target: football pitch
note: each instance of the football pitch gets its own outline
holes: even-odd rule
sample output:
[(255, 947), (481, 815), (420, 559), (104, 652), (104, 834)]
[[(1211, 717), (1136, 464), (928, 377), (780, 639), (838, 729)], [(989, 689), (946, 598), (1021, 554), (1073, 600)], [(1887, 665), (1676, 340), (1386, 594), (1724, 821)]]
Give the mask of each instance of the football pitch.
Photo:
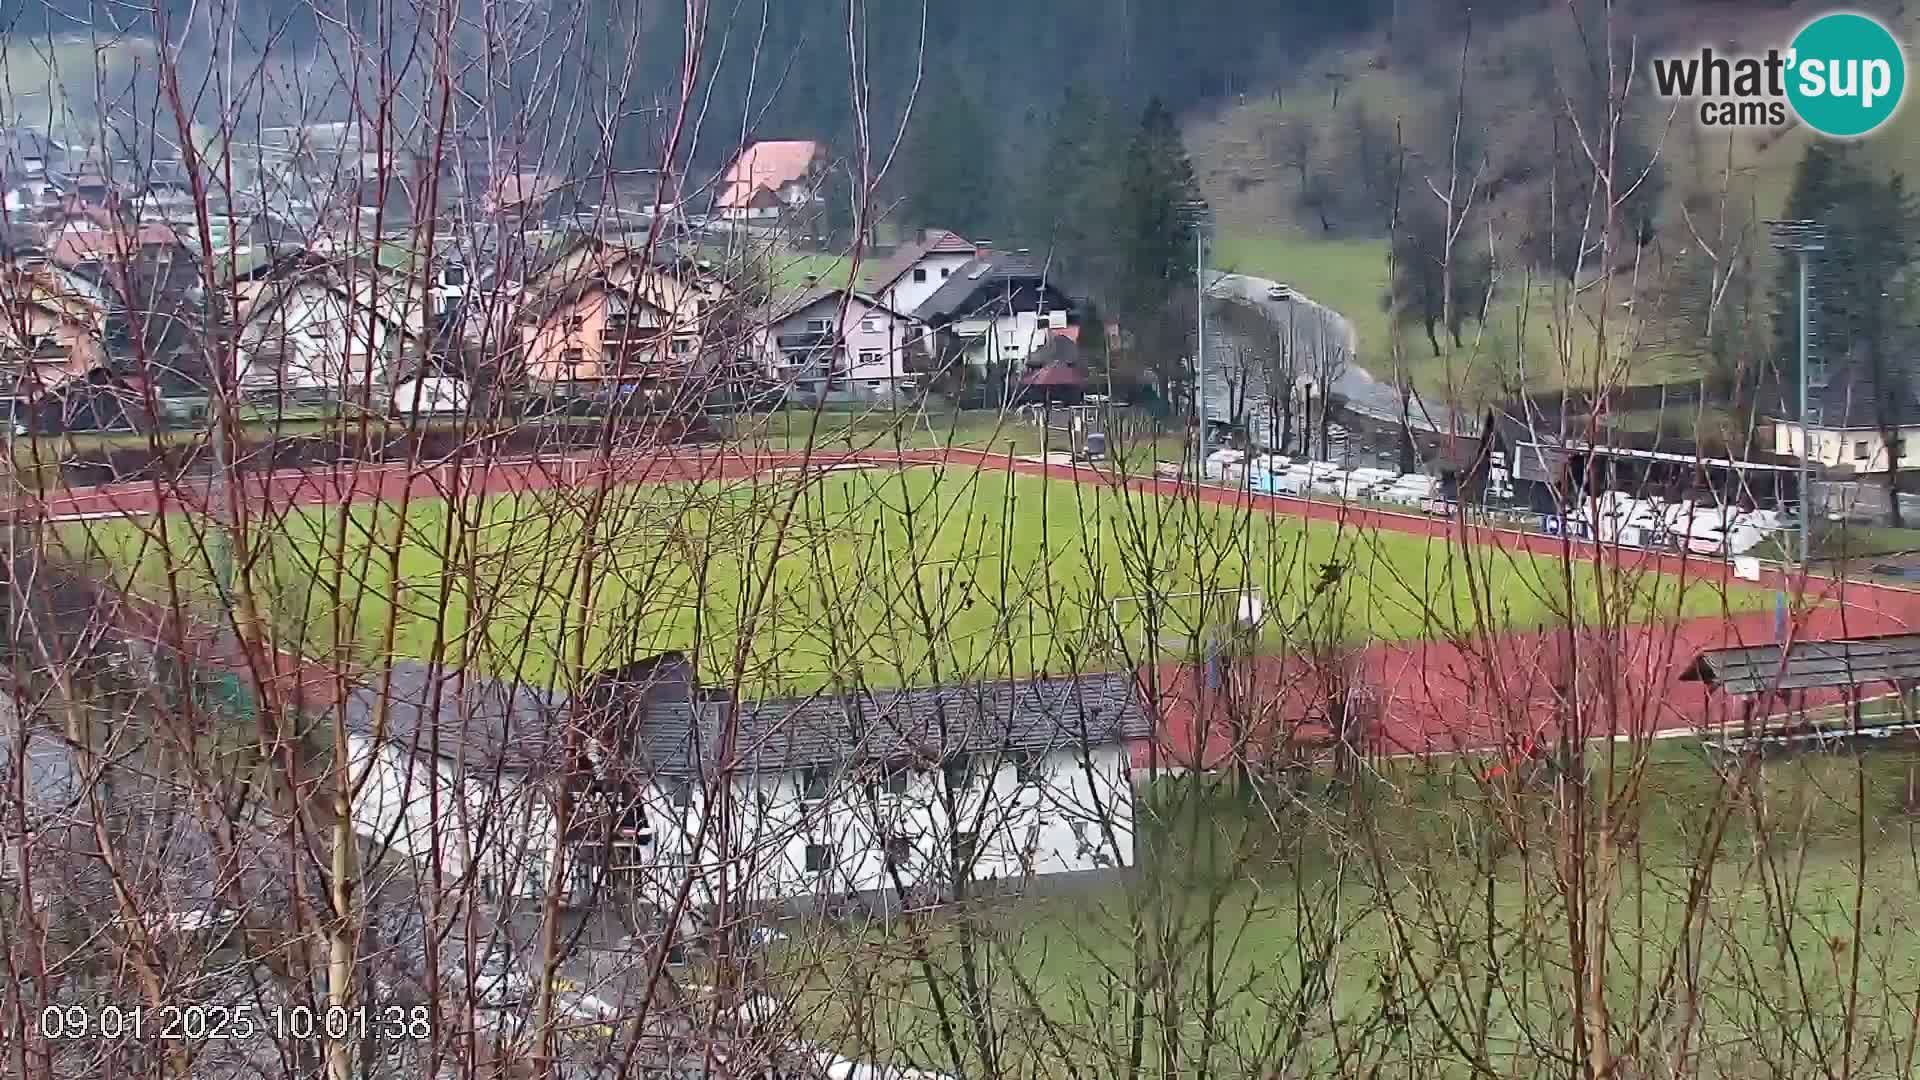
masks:
[(151, 597), (171, 580), (197, 604), (218, 604), (217, 580), (248, 581), (285, 648), (358, 669), (386, 656), (428, 659), (546, 685), (672, 648), (694, 655), (706, 679), (795, 693), (839, 685), (888, 686), (1130, 666), (1190, 653), (1234, 618), (1247, 594), (1259, 599), (1261, 647), (1277, 649), (1525, 628), (1598, 617), (1604, 607), (1643, 622), (1765, 607), (1766, 593), (1645, 573), (1600, 577), (1592, 566), (1481, 546), (1464, 555), (1446, 540), (1287, 515), (1264, 505), (1211, 506), (1108, 485), (949, 465), (618, 488), (594, 511), (588, 491), (564, 490), (398, 505), (378, 502), (303, 508), (254, 524), (244, 572), (202, 517), (169, 516), (162, 542), (156, 518), (72, 523), (62, 537), (70, 550)]

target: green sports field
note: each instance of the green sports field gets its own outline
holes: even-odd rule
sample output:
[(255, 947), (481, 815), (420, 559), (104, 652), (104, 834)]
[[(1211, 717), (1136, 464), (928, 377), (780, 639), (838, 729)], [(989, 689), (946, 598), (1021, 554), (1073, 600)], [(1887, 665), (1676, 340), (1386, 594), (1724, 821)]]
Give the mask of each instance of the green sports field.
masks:
[[(1586, 564), (1573, 568), (1571, 605), (1558, 561), (1480, 548), (1467, 560), (1442, 541), (1240, 508), (1208, 506), (1100, 485), (957, 467), (835, 472), (805, 481), (776, 477), (617, 489), (590, 528), (584, 493), (557, 491), (411, 504), (404, 520), (391, 503), (307, 508), (255, 528), (249, 578), (287, 646), (313, 656), (358, 663), (386, 654), (446, 661), (544, 683), (670, 648), (694, 652), (707, 675), (728, 680), (736, 667), (763, 689), (811, 690), (843, 678), (875, 685), (1128, 665), (1193, 648), (1195, 636), (1231, 616), (1243, 588), (1262, 596), (1270, 644), (1428, 637), (1471, 627), (1523, 628), (1596, 614), (1600, 589)], [(213, 603), (211, 582), (227, 563), (199, 520), (173, 517), (163, 546), (153, 520), (75, 523), (66, 542), (151, 594), (173, 577), (204, 603)], [(1671, 579), (1647, 576), (1608, 588), (1641, 619), (1764, 607), (1764, 595), (1697, 584), (1683, 593)]]

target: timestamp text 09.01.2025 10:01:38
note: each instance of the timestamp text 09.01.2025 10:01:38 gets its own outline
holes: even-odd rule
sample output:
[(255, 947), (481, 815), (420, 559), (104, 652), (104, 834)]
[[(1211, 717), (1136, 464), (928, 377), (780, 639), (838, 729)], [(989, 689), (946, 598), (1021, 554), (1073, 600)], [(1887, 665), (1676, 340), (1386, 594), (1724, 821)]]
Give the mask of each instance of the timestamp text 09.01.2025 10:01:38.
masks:
[(39, 1012), (39, 1035), (50, 1040), (79, 1040), (83, 1039), (185, 1041), (234, 1040), (260, 1037), (304, 1039), (318, 1038), (339, 1039), (371, 1037), (384, 1040), (425, 1039), (432, 1035), (432, 1013), (428, 1006), (274, 1006), (201, 1004), (162, 1006), (77, 1005), (49, 1005)]

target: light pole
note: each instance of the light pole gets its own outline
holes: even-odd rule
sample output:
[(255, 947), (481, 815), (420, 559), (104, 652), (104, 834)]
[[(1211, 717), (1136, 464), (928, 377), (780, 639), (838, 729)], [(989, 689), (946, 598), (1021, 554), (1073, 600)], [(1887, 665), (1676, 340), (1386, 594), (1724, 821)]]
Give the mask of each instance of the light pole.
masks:
[(1193, 395), (1196, 426), (1194, 479), (1196, 484), (1204, 480), (1204, 467), (1207, 456), (1207, 421), (1205, 403), (1205, 329), (1204, 306), (1206, 294), (1205, 267), (1205, 244), (1211, 225), (1211, 210), (1204, 200), (1191, 200), (1180, 205), (1182, 219), (1190, 223), (1194, 233), (1196, 284), (1196, 327), (1194, 389)]
[(1793, 252), (1797, 263), (1798, 415), (1800, 434), (1799, 502), (1800, 560), (1803, 573), (1810, 564), (1811, 554), (1811, 455), (1809, 389), (1812, 380), (1809, 313), (1809, 255), (1826, 250), (1826, 230), (1823, 224), (1809, 220), (1769, 220), (1768, 224), (1773, 249)]

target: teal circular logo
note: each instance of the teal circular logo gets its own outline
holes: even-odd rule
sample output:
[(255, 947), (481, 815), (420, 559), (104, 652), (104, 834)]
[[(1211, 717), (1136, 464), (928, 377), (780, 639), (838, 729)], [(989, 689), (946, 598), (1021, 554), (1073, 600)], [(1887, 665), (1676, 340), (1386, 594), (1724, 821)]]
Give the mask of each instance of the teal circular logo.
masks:
[(1871, 132), (1892, 116), (1903, 98), (1906, 72), (1903, 51), (1893, 35), (1878, 20), (1856, 13), (1833, 13), (1816, 18), (1801, 29), (1792, 42), (1788, 60), (1787, 97), (1798, 117), (1814, 130), (1832, 137), (1856, 137)]

